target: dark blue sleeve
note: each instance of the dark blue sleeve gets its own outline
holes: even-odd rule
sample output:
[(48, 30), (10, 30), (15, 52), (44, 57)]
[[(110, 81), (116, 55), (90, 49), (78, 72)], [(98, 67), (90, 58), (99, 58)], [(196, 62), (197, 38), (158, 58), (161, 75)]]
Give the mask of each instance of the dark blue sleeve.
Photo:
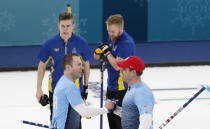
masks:
[(47, 46), (47, 43), (44, 43), (40, 50), (40, 51), (38, 55), (38, 59), (43, 62), (45, 63), (48, 59), (50, 55), (48, 48), (49, 49)]
[(132, 56), (135, 55), (135, 47), (134, 43), (130, 43), (129, 41), (123, 41), (125, 42), (121, 42), (118, 47), (118, 52), (116, 56), (117, 57), (123, 58), (124, 59), (128, 57), (128, 56)]
[(90, 59), (92, 56), (90, 49), (88, 45), (87, 41), (84, 40), (82, 46), (82, 55), (81, 55), (84, 61), (86, 61), (90, 60)]

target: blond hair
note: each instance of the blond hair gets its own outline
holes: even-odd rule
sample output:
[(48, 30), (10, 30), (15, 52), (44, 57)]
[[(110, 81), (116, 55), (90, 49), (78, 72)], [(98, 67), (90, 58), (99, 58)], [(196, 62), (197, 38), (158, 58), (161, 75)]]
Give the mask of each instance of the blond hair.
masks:
[(111, 15), (106, 21), (105, 23), (108, 25), (115, 25), (122, 26), (123, 28), (124, 24), (124, 21), (122, 15), (118, 14), (114, 14), (116, 15)]

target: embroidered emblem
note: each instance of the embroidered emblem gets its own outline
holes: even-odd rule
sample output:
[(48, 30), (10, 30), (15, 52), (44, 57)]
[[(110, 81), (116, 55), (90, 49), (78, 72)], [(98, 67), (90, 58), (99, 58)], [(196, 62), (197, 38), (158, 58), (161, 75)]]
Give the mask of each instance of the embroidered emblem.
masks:
[(59, 48), (54, 48), (54, 51), (57, 52), (59, 51)]

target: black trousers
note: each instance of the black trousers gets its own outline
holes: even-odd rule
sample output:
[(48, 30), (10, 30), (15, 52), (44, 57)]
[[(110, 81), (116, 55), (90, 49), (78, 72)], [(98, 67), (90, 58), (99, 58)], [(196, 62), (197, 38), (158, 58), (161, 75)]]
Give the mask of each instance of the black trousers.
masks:
[[(53, 110), (53, 93), (49, 92), (49, 96), (50, 110), (50, 120), (52, 123)], [(79, 129), (82, 129), (81, 122), (81, 116), (80, 118), (80, 124)]]
[[(117, 115), (116, 115), (113, 113), (109, 113), (107, 114), (109, 126), (110, 129), (122, 129), (121, 122), (121, 118)], [(122, 106), (122, 101), (124, 97), (127, 90), (115, 91), (111, 91), (107, 89), (106, 97), (109, 99), (113, 99), (114, 97), (114, 99), (119, 101), (118, 102), (117, 104), (120, 106)]]
[(49, 97), (50, 111), (50, 120), (52, 123), (52, 119), (53, 109), (53, 93), (49, 92)]

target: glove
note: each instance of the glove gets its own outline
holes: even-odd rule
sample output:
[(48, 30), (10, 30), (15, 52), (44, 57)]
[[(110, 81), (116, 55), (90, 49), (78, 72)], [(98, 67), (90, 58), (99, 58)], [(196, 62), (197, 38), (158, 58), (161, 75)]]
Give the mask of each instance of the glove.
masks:
[(45, 93), (43, 97), (42, 95), (39, 102), (42, 106), (47, 106), (45, 105), (49, 104), (49, 99), (47, 95)]
[(95, 54), (102, 55), (100, 54), (105, 54), (106, 56), (107, 53), (111, 51), (110, 46), (106, 43), (102, 43), (102, 45), (101, 43), (95, 51)]
[(84, 85), (84, 91), (85, 92), (81, 93), (81, 95), (84, 101), (85, 99), (86, 101), (88, 94), (88, 85)]

